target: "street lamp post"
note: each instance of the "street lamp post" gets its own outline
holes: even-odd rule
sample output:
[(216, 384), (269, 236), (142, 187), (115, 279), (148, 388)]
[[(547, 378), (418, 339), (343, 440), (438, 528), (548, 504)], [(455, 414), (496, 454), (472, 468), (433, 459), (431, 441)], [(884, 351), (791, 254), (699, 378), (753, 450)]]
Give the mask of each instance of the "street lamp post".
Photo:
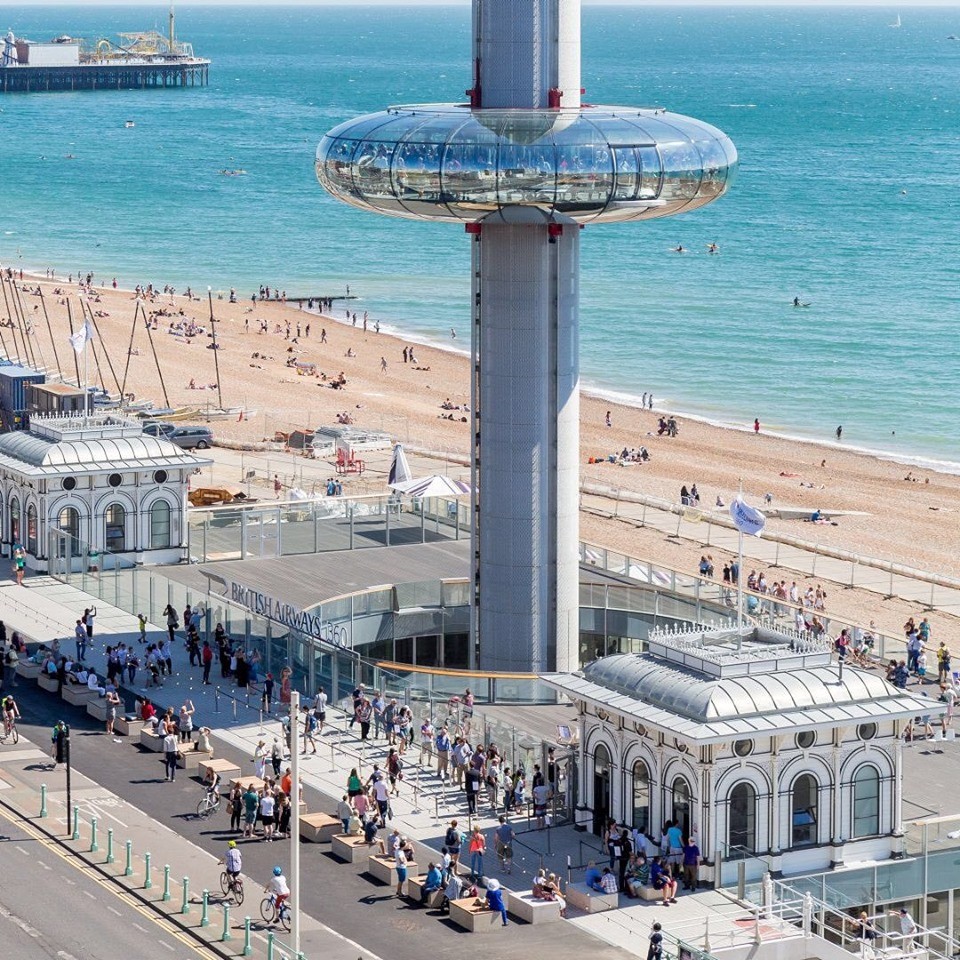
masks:
[(299, 829), (300, 811), (299, 749), (300, 695), (298, 690), (291, 690), (290, 699), (291, 807), (291, 931), (293, 956), (299, 959), (300, 953), (300, 833)]

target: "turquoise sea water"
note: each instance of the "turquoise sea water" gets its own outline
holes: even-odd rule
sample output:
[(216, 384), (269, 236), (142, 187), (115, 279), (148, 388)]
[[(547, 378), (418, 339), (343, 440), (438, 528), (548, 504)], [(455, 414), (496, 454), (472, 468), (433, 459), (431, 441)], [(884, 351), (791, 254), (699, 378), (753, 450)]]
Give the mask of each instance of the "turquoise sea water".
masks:
[[(760, 419), (769, 430), (829, 440), (842, 422), (845, 443), (910, 456), (960, 462), (956, 425), (960, 409), (960, 225), (960, 40), (960, 9), (909, 9), (901, 29), (890, 29), (896, 9), (713, 7), (583, 9), (583, 76), (589, 102), (659, 105), (712, 122), (733, 137), (742, 157), (739, 181), (727, 197), (698, 213), (653, 223), (587, 228), (582, 237), (582, 364), (585, 383), (626, 394), (652, 393), (674, 409), (734, 424)], [(457, 227), (386, 220), (335, 203), (318, 187), (312, 170), (315, 146), (323, 132), (343, 119), (394, 103), (461, 99), (469, 81), (469, 8), (184, 7), (178, 11), (178, 33), (213, 62), (207, 89), (0, 96), (0, 261), (116, 276), (125, 285), (148, 282), (236, 287), (243, 297), (265, 282), (294, 294), (337, 293), (348, 283), (371, 315), (412, 335), (447, 338), (451, 325), (467, 338), (469, 243)], [(9, 26), (35, 40), (65, 33), (88, 37), (165, 25), (166, 8), (7, 8)], [(244, 168), (247, 177), (222, 177), (221, 168)], [(704, 252), (710, 240), (721, 245), (719, 257)], [(812, 305), (793, 309), (795, 294)], [(672, 254), (678, 242), (692, 253)]]

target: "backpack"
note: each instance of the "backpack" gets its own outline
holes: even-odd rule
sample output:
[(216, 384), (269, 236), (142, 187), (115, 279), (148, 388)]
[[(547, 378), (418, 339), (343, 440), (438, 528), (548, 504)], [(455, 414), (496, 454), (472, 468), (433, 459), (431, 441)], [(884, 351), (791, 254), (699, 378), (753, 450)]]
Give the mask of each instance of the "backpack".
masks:
[(461, 838), (459, 833), (453, 827), (449, 827), (446, 832), (444, 842), (447, 847), (459, 847), (461, 843)]

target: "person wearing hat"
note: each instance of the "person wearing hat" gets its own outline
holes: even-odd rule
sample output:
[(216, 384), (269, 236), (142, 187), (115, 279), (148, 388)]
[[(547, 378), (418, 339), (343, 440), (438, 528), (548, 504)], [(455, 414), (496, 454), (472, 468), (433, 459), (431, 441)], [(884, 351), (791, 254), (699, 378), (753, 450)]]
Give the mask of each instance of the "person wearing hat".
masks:
[(227, 850), (223, 859), (217, 862), (224, 864), (226, 872), (228, 876), (228, 888), (231, 892), (235, 891), (237, 883), (242, 867), (242, 856), (235, 840), (230, 840), (227, 846)]
[(492, 878), (487, 880), (486, 885), (486, 905), (488, 910), (500, 913), (502, 920), (503, 926), (508, 926), (507, 911), (498, 879)]

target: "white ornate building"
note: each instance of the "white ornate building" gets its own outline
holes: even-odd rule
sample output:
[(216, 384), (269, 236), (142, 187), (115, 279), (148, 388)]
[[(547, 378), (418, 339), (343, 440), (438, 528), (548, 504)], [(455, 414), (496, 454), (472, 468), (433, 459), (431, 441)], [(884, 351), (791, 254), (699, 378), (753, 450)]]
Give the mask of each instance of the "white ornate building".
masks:
[(645, 654), (616, 654), (593, 662), (576, 674), (548, 674), (544, 679), (575, 702), (579, 713), (579, 822), (598, 832), (608, 817), (658, 835), (665, 820), (678, 820), (686, 836), (694, 835), (704, 859), (703, 879), (712, 880), (716, 862), (748, 858), (775, 872), (798, 873), (864, 860), (882, 860), (899, 854), (901, 829), (901, 749), (903, 728), (914, 716), (942, 714), (943, 704), (896, 689), (876, 674), (832, 662), (831, 644), (750, 626), (740, 634), (735, 628), (652, 634)]
[(115, 414), (76, 415), (72, 416), (31, 417), (29, 430), (0, 434), (0, 495), (3, 501), (0, 528), (3, 555), (9, 557), (18, 543), (26, 550), (28, 569), (46, 571), (52, 562), (78, 570), (93, 557), (95, 563), (109, 567), (115, 554), (127, 562), (168, 563), (180, 561), (186, 541), (187, 490), (192, 474), (212, 461), (197, 457), (166, 440), (144, 434), (140, 423)]

